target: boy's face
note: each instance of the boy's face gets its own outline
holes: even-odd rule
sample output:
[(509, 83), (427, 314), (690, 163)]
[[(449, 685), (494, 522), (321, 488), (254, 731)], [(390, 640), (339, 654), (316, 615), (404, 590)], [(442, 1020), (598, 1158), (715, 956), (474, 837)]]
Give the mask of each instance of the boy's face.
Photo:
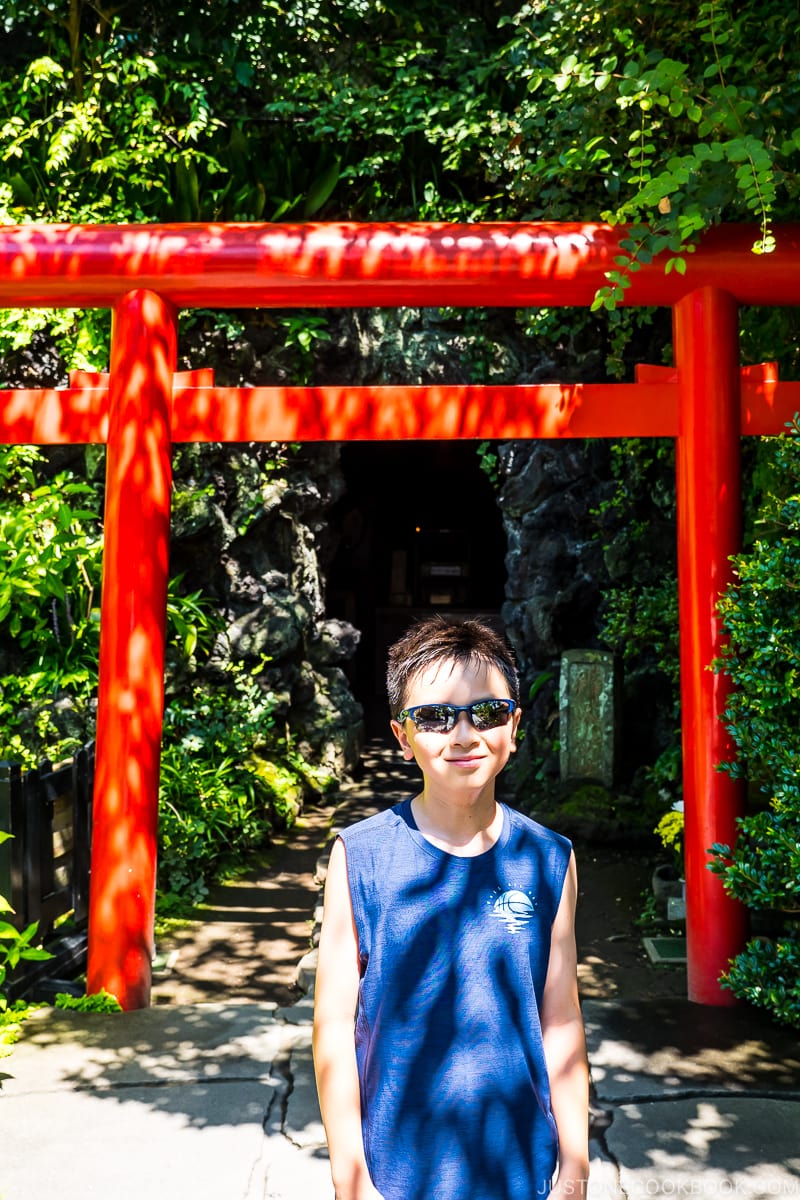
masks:
[[(466, 713), (460, 713), (453, 728), (447, 733), (424, 732), (417, 729), (410, 718), (401, 723), (392, 719), (391, 727), (407, 760), (415, 759), (429, 784), (458, 790), (483, 788), (499, 774), (515, 749), (515, 735), (521, 715), (518, 707), (504, 725), (485, 730), (477, 730)], [(460, 706), (491, 698), (509, 699), (508, 684), (499, 668), (485, 662), (464, 667), (447, 658), (411, 678), (404, 705), (407, 709), (421, 704), (444, 703)]]

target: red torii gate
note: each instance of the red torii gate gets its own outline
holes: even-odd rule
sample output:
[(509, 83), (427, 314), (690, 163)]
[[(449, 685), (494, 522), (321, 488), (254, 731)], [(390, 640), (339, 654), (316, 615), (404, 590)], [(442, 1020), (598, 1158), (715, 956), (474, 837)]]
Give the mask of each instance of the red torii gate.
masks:
[(643, 367), (634, 384), (506, 386), (216, 388), (208, 371), (175, 374), (179, 307), (514, 306), (589, 306), (620, 251), (626, 230), (586, 224), (378, 225), (29, 226), (0, 228), (0, 306), (107, 307), (114, 310), (110, 376), (76, 373), (67, 389), (0, 390), (0, 443), (108, 443), (89, 947), (88, 991), (107, 989), (128, 1009), (148, 1005), (153, 936), (159, 762), (161, 737), (172, 442), (664, 436), (677, 438), (678, 535), (689, 999), (708, 1005), (732, 1003), (717, 979), (746, 938), (746, 913), (706, 868), (710, 843), (736, 841), (736, 819), (744, 810), (743, 786), (714, 768), (732, 752), (720, 715), (726, 704), (727, 681), (708, 669), (721, 647), (716, 601), (731, 577), (729, 558), (740, 546), (740, 434), (776, 434), (800, 407), (800, 385), (779, 383), (773, 366), (739, 369), (737, 305), (800, 304), (800, 226), (780, 227), (774, 254), (753, 256), (758, 230), (732, 225), (711, 231), (687, 261), (687, 273), (665, 275), (661, 259), (639, 269), (625, 295), (625, 305), (673, 306), (676, 370)]

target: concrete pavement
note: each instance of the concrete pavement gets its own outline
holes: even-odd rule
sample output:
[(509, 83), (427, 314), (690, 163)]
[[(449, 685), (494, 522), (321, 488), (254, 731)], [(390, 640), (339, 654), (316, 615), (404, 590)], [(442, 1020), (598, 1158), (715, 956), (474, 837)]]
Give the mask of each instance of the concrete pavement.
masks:
[[(288, 1009), (252, 1003), (159, 1007), (127, 1014), (78, 1014), (44, 1010), (25, 1024), (23, 1037), (8, 1058), (0, 1060), (0, 1197), (4, 1200), (87, 1200), (334, 1200), (315, 1092), (310, 1047), (312, 1000), (305, 999)], [(684, 1003), (638, 1006), (589, 1000), (585, 1012), (594, 1087), (591, 1200), (636, 1200), (800, 1197), (800, 1057), (794, 1035), (757, 1022), (744, 1010), (710, 1010)]]
[(8, 1058), (0, 1059), (0, 1197), (4, 1200), (87, 1200), (294, 1200), (332, 1200), (333, 1195), (313, 1082), (310, 1041), (311, 1001), (304, 1001), (287, 1011), (253, 1003), (160, 1007), (124, 1014), (78, 1014), (45, 1009), (25, 1023), (24, 1035)]
[(711, 1200), (765, 1200), (769, 1197), (800, 1197), (800, 1053), (795, 1032), (780, 1029), (746, 1008), (714, 1009), (672, 1000), (664, 1002), (619, 1003), (611, 1001), (588, 1001), (583, 1003), (593, 1087), (592, 1172), (588, 1200), (640, 1200), (669, 1198)]

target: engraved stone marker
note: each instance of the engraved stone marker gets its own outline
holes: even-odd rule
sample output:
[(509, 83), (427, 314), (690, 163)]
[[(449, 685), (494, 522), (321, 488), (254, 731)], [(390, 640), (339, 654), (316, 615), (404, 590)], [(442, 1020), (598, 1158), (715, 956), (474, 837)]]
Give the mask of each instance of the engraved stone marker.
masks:
[(613, 654), (596, 650), (573, 650), (562, 653), (559, 692), (560, 746), (560, 772), (563, 783), (583, 780), (596, 782), (610, 788), (613, 784), (616, 728), (616, 674)]

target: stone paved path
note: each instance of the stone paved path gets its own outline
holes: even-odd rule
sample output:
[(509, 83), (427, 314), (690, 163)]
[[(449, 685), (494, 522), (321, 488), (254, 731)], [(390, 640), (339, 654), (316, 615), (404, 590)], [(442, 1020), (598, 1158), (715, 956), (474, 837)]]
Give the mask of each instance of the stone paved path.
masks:
[(293, 1003), (302, 992), (295, 984), (299, 964), (310, 948), (323, 879), (325, 853), (335, 830), (389, 806), (414, 791), (418, 775), (416, 767), (407, 764), (386, 744), (376, 741), (366, 745), (360, 780), (343, 788), (332, 805), (309, 807), (295, 827), (241, 877), (214, 887), (196, 919), (157, 939), (157, 956), (151, 1003), (155, 1005), (237, 1001), (272, 1002), (282, 1006)]

